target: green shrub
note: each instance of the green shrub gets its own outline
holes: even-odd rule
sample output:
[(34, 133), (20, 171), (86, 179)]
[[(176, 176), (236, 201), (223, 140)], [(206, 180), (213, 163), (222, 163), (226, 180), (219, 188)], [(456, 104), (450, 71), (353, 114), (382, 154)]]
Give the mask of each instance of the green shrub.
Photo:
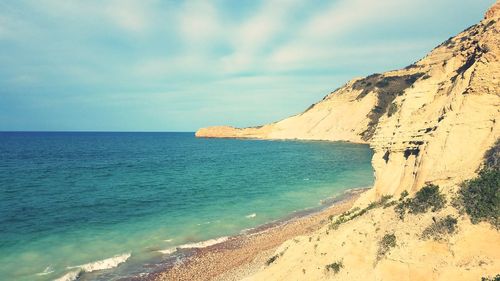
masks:
[(500, 229), (500, 170), (496, 169), (487, 170), (483, 169), (477, 178), (463, 182), (458, 193), (458, 197), (454, 205), (460, 210), (464, 210), (469, 215), (471, 222), (475, 224), (482, 221), (488, 222), (498, 229)]
[(490, 277), (492, 278), (487, 277), (483, 277), (482, 276), (481, 281), (500, 281), (500, 274), (498, 274), (494, 277)]
[(397, 201), (390, 201), (386, 203), (383, 205), (383, 207), (384, 209), (395, 205), (397, 204)]
[(386, 205), (392, 197), (392, 195), (383, 195), (380, 199), (374, 202), (371, 202), (366, 208), (365, 207), (366, 211), (382, 206)]
[(429, 209), (433, 212), (437, 211), (441, 209), (445, 206), (446, 202), (444, 195), (439, 192), (439, 186), (431, 184), (424, 187), (416, 193), (414, 197), (409, 204), (409, 212), (414, 214), (423, 213), (427, 212)]
[(442, 240), (444, 235), (450, 235), (456, 232), (457, 219), (449, 215), (447, 216), (436, 221), (436, 220), (428, 227), (423, 231), (422, 236), (425, 240), (426, 239)]
[(392, 248), (396, 246), (396, 238), (395, 234), (385, 234), (382, 239), (379, 243), (379, 248), (377, 254), (377, 260), (378, 260), (385, 256), (390, 250)]
[(445, 206), (446, 202), (445, 196), (441, 194), (437, 185), (429, 184), (417, 192), (413, 198), (409, 198), (403, 199), (408, 195), (402, 193), (401, 195), (400, 202), (395, 206), (395, 211), (402, 220), (407, 212), (413, 214), (425, 213), (430, 210), (433, 212), (435, 212), (441, 209)]
[(266, 265), (268, 266), (275, 262), (278, 258), (279, 256), (277, 255), (275, 255), (271, 257), (266, 261)]
[(397, 112), (398, 108), (397, 104), (395, 103), (391, 103), (388, 109), (388, 117), (390, 117), (395, 113)]
[(394, 210), (398, 215), (398, 217), (402, 220), (404, 219), (408, 205), (409, 200), (404, 200), (400, 202), (399, 202), (394, 209)]
[[(388, 201), (393, 197), (390, 195), (384, 195), (378, 200), (374, 202), (372, 202), (365, 208), (360, 210), (359, 208), (355, 208), (350, 211), (346, 212), (345, 212), (339, 216), (336, 220), (331, 223), (329, 228), (334, 230), (336, 229), (342, 224), (351, 220), (355, 218), (363, 215), (370, 210), (382, 206), (387, 207), (391, 202)], [(333, 216), (330, 216), (329, 219), (333, 221)]]
[(336, 274), (344, 267), (343, 262), (342, 260), (329, 264), (325, 266), (325, 268), (328, 271), (333, 271), (335, 275)]
[(500, 139), (498, 139), (493, 147), (488, 150), (485, 154), (484, 159), (484, 168), (488, 170), (500, 170)]
[(409, 194), (407, 190), (403, 190), (405, 191), (401, 192), (399, 201), (400, 200), (402, 200), (408, 196)]

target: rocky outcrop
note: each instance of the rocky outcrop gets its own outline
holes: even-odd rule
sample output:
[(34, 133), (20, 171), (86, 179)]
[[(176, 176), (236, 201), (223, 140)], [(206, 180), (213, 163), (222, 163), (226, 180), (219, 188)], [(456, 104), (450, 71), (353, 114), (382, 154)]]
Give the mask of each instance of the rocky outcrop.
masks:
[(195, 135), (199, 137), (229, 137), (274, 139), (337, 140), (361, 143), (369, 143), (375, 152), (372, 161), (376, 176), (375, 187), (370, 193), (371, 197), (387, 194), (398, 194), (404, 190), (415, 192), (427, 182), (455, 184), (473, 176), (482, 162), (485, 153), (500, 136), (500, 38), (499, 5), (497, 2), (487, 13), (484, 20), (444, 42), (419, 61), (403, 69), (352, 80), (300, 114), (274, 123), (252, 128), (214, 127), (200, 129)]

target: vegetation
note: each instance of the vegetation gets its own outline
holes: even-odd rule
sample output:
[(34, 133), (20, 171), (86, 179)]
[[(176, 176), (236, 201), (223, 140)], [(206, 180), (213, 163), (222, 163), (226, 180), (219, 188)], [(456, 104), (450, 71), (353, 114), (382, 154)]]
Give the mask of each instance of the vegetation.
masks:
[(329, 264), (325, 266), (325, 268), (328, 271), (333, 271), (335, 275), (336, 274), (344, 267), (343, 262), (342, 260)]
[[(439, 186), (430, 184), (421, 189), (416, 193), (414, 198), (408, 198), (404, 199), (403, 193), (399, 203), (398, 203), (395, 208), (396, 213), (398, 213), (400, 218), (404, 219), (406, 213), (417, 214), (426, 212), (430, 209), (433, 213), (441, 209), (445, 206), (446, 202), (445, 196), (439, 191)], [(407, 196), (407, 191), (405, 197)]]
[(448, 235), (455, 233), (457, 224), (457, 219), (449, 215), (445, 217), (438, 220), (434, 220), (432, 224), (423, 231), (422, 236), (425, 239), (433, 239), (438, 241), (443, 239), (443, 236)]
[[(372, 202), (365, 208), (363, 209), (355, 208), (347, 212), (345, 212), (339, 216), (336, 220), (331, 223), (330, 228), (331, 229), (336, 229), (342, 224), (349, 221), (354, 219), (355, 218), (363, 215), (370, 210), (374, 209), (375, 208), (383, 206), (386, 207), (393, 202), (389, 202), (389, 200), (393, 197), (389, 195), (383, 195), (378, 201)], [(328, 219), (333, 220), (333, 216), (330, 216)]]
[(278, 259), (279, 255), (275, 255), (271, 257), (266, 261), (266, 265), (268, 266), (272, 264), (273, 263)]
[(483, 277), (482, 276), (481, 281), (500, 281), (500, 274), (498, 274), (494, 277), (490, 277), (492, 278), (487, 277)]
[(465, 211), (469, 216), (472, 223), (476, 224), (482, 221), (488, 222), (498, 229), (500, 229), (500, 170), (496, 169), (483, 169), (477, 178), (463, 182), (458, 193), (458, 197), (453, 204), (461, 211)]
[(397, 204), (397, 201), (391, 200), (393, 201), (390, 201), (384, 204), (383, 207), (384, 209), (395, 205)]
[(486, 152), (485, 157), (484, 169), (487, 170), (500, 170), (500, 139), (498, 139), (495, 144), (491, 149)]
[(373, 135), (377, 126), (380, 117), (386, 113), (396, 97), (412, 86), (414, 82), (426, 73), (415, 73), (415, 74), (399, 76), (386, 76), (379, 74), (374, 74), (355, 82), (352, 86), (354, 90), (361, 90), (361, 92), (356, 99), (358, 100), (373, 92), (377, 92), (377, 104), (368, 115), (370, 121), (366, 130), (360, 134), (363, 140), (368, 141)]
[(405, 191), (401, 192), (399, 201), (400, 200), (402, 200), (408, 196), (409, 194), (407, 190), (403, 190)]
[(390, 117), (395, 113), (397, 112), (398, 108), (397, 104), (395, 103), (391, 103), (389, 107), (387, 113), (388, 111), (388, 117)]
[(464, 181), (460, 186), (457, 198), (454, 200), (453, 204), (461, 213), (465, 212), (469, 215), (471, 222), (475, 224), (484, 221), (489, 223), (500, 230), (500, 142), (499, 138), (493, 147), (485, 153), (483, 169), (479, 173), (478, 177), (470, 180)]
[(367, 211), (378, 207), (383, 206), (388, 203), (391, 198), (392, 200), (392, 195), (383, 195), (378, 201), (372, 202), (365, 208), (366, 210)]
[[(266, 262), (267, 267), (268, 266), (275, 262), (279, 257), (283, 256), (285, 252), (288, 248), (287, 246), (284, 250), (277, 254), (276, 254), (268, 259)], [(294, 240), (297, 244), (299, 241), (300, 240), (294, 239)]]
[(382, 239), (379, 243), (379, 248), (377, 254), (377, 260), (378, 260), (385, 256), (390, 250), (390, 249), (395, 247), (396, 245), (396, 238), (395, 234), (385, 234)]

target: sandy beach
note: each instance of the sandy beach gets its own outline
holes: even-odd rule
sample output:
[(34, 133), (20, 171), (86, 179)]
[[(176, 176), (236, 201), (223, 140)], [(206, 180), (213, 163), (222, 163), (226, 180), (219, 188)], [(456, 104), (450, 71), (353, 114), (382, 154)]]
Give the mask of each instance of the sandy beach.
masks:
[(284, 242), (295, 237), (311, 233), (322, 227), (328, 220), (328, 216), (337, 215), (350, 209), (356, 200), (366, 189), (352, 190), (329, 202), (330, 206), (319, 211), (311, 211), (295, 214), (278, 222), (267, 224), (241, 235), (231, 237), (227, 241), (205, 248), (195, 249), (192, 255), (180, 262), (162, 271), (150, 274), (143, 280), (154, 281), (177, 280), (216, 280), (221, 281), (238, 280), (256, 271), (266, 265), (266, 261), (273, 256), (274, 250)]

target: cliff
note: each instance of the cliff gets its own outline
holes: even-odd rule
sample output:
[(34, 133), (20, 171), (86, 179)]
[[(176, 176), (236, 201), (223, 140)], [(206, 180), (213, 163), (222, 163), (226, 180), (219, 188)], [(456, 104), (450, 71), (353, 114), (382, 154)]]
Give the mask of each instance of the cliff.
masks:
[[(230, 137), (245, 138), (339, 140), (370, 144), (375, 152), (372, 161), (375, 174), (375, 186), (363, 195), (349, 212), (332, 218), (319, 230), (310, 235), (297, 237), (286, 242), (278, 248), (260, 268), (245, 275), (245, 280), (456, 280), (493, 280), (500, 271), (500, 249), (498, 177), (488, 183), (494, 189), (480, 208), (494, 212), (487, 218), (497, 222), (497, 226), (484, 222), (472, 223), (469, 212), (463, 213), (455, 200), (462, 190), (461, 183), (476, 176), (482, 165), (498, 167), (500, 144), (500, 64), (500, 2), (496, 2), (486, 14), (483, 20), (444, 42), (419, 61), (403, 69), (352, 80), (300, 114), (278, 122), (258, 127), (241, 129), (224, 126), (201, 129), (195, 134), (199, 137)], [(401, 213), (417, 196), (429, 196), (427, 184), (439, 185), (443, 206), (424, 212), (410, 212), (402, 218)], [(415, 204), (413, 208), (418, 209), (427, 204), (439, 204), (435, 197)], [(402, 191), (407, 191), (411, 199), (399, 198)], [(471, 201), (477, 202), (480, 192), (473, 194)]]
[(368, 76), (350, 81), (301, 113), (277, 122), (256, 127), (242, 129), (225, 126), (203, 128), (196, 132), (196, 137), (324, 140), (369, 143), (375, 153), (372, 160), (376, 178), (373, 196), (398, 194), (404, 190), (414, 193), (427, 182), (445, 183), (450, 182), (457, 183), (473, 176), (477, 170), (487, 149), (492, 146), (499, 136), (500, 84), (500, 43), (499, 32), (500, 28), (498, 2), (486, 14), (485, 19), (441, 44), (419, 61), (403, 69)]

